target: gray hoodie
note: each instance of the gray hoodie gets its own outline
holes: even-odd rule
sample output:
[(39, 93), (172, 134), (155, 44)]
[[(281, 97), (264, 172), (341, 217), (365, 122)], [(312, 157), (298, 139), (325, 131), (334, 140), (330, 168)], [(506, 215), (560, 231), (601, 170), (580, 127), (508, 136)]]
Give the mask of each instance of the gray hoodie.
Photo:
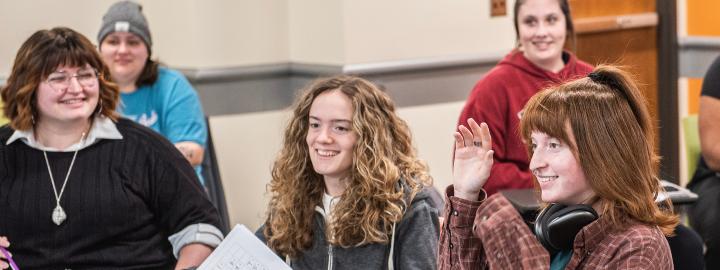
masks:
[[(349, 248), (345, 248), (329, 245), (325, 237), (326, 227), (324, 213), (321, 207), (316, 207), (315, 224), (313, 231), (313, 243), (310, 249), (303, 252), (299, 258), (293, 260), (289, 263), (293, 269), (426, 269), (436, 269), (436, 261), (439, 232), (438, 210), (430, 198), (430, 191), (431, 187), (427, 187), (416, 195), (402, 219), (395, 227), (396, 234), (393, 240), (394, 244), (370, 244)], [(256, 235), (261, 241), (266, 242), (262, 227), (257, 230)], [(391, 249), (393, 254), (392, 259), (392, 268), (388, 268)]]

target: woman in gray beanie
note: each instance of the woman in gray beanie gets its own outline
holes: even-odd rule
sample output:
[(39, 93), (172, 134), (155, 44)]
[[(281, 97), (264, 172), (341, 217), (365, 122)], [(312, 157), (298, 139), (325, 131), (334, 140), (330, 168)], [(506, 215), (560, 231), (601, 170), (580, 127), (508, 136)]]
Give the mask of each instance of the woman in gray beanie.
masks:
[(193, 87), (181, 73), (158, 65), (156, 61), (150, 60), (152, 40), (147, 21), (139, 4), (129, 1), (121, 1), (112, 5), (102, 19), (102, 24), (97, 37), (101, 56), (110, 69), (112, 78), (120, 87), (122, 104), (117, 110), (124, 116), (157, 131), (173, 143), (194, 167), (201, 182), (203, 182), (200, 165), (202, 161), (207, 138), (207, 130), (199, 97)]

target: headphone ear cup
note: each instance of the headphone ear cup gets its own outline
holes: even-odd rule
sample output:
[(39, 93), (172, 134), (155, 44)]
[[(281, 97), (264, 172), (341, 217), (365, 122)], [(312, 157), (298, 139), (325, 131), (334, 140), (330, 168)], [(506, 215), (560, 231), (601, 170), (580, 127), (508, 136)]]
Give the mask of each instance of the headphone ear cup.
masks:
[(566, 250), (571, 249), (576, 235), (584, 227), (598, 218), (597, 214), (592, 207), (585, 205), (576, 205), (568, 206), (553, 204), (541, 212), (536, 222), (536, 236), (542, 245), (552, 254), (561, 250)]
[(536, 219), (535, 226), (535, 233), (536, 237), (541, 244), (552, 254), (556, 253), (558, 250), (553, 247), (550, 242), (548, 232), (548, 221), (550, 217), (555, 213), (565, 208), (566, 206), (559, 204), (551, 204), (542, 210), (538, 215)]
[(566, 250), (571, 249), (576, 235), (584, 226), (595, 220), (597, 216), (589, 206), (583, 205), (572, 205), (553, 213), (547, 220), (547, 228), (545, 232), (549, 243), (555, 250)]

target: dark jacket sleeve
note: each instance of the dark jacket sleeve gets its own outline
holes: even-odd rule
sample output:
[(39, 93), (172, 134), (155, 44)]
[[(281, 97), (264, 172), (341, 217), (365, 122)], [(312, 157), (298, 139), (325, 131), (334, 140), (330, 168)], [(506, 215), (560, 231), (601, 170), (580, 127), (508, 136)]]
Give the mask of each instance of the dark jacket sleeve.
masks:
[[(203, 223), (212, 225), (219, 229), (221, 227), (218, 211), (210, 201), (200, 183), (195, 172), (191, 166), (178, 150), (168, 141), (162, 138), (150, 154), (155, 161), (149, 161), (151, 168), (149, 173), (153, 179), (150, 180), (151, 200), (150, 204), (166, 231), (171, 235), (180, 231), (189, 225)], [(148, 138), (154, 140), (160, 136)]]
[(394, 251), (396, 269), (436, 269), (436, 257), (438, 244), (439, 230), (438, 211), (428, 203), (428, 199), (413, 202), (401, 221), (397, 226), (397, 236)]
[(263, 232), (265, 227), (265, 225), (263, 225), (255, 231), (255, 236), (264, 243), (267, 244), (267, 239), (264, 234)]

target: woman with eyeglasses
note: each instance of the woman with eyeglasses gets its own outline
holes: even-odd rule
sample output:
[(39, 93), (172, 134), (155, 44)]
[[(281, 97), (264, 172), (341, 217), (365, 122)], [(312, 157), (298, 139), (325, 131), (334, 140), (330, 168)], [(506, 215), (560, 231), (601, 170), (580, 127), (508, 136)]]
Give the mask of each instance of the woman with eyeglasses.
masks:
[(0, 128), (0, 246), (12, 253), (11, 258), (0, 252), (0, 269), (5, 269), (11, 261), (23, 269), (179, 269), (199, 265), (222, 239), (217, 211), (205, 196), (192, 168), (174, 146), (160, 135), (130, 120), (118, 118), (115, 111), (119, 93), (117, 86), (108, 80), (110, 73), (92, 43), (84, 36), (68, 28), (59, 27), (35, 32), (19, 49), (10, 75), (0, 92), (5, 103), (4, 112), (11, 124)]
[(158, 63), (150, 58), (152, 42), (150, 30), (146, 19), (139, 4), (129, 1), (120, 1), (112, 5), (103, 17), (97, 39), (101, 56), (109, 68), (111, 77), (120, 89), (121, 104), (118, 110), (124, 117), (131, 119), (160, 133), (173, 143), (195, 169), (200, 180), (204, 184), (201, 168), (208, 134), (203, 111), (198, 95), (193, 87), (180, 72), (164, 67), (160, 67)]

